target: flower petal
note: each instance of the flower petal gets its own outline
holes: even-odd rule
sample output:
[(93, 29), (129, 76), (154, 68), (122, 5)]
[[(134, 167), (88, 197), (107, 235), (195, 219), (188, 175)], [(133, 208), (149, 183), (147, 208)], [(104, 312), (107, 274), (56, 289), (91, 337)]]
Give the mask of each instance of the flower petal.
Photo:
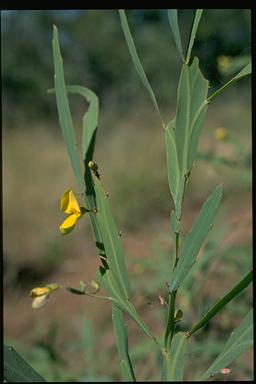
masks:
[(49, 294), (44, 295), (39, 297), (34, 298), (34, 299), (32, 303), (32, 308), (37, 309), (41, 308), (47, 304), (49, 298)]
[(62, 234), (66, 234), (70, 232), (74, 227), (75, 226), (77, 221), (79, 217), (76, 213), (74, 213), (67, 218), (64, 221), (60, 226), (59, 229)]
[(61, 199), (61, 205), (60, 209), (66, 213), (66, 214), (70, 214), (77, 213), (78, 216), (82, 215), (81, 214), (81, 210), (78, 203), (73, 191), (70, 189), (64, 192)]
[(38, 287), (33, 289), (32, 289), (29, 295), (32, 297), (40, 297), (46, 295), (48, 295), (51, 291), (49, 287)]

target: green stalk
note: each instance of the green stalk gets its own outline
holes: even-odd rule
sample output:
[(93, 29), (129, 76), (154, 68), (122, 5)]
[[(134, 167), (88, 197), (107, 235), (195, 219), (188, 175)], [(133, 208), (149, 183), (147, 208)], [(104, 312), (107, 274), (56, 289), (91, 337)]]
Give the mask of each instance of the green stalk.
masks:
[[(175, 327), (175, 304), (176, 300), (177, 290), (174, 291), (169, 293), (168, 311), (167, 318), (165, 336), (165, 347), (166, 353), (170, 351), (172, 339), (174, 335)], [(179, 244), (180, 230), (179, 228), (179, 232), (175, 232), (174, 251), (175, 258), (174, 261), (173, 271), (174, 271), (177, 265), (179, 257)], [(181, 198), (180, 209), (180, 213), (182, 212), (182, 208), (184, 199), (185, 191), (187, 186), (189, 175), (190, 174), (186, 175), (185, 180), (184, 186)], [(179, 220), (181, 220), (181, 213), (179, 216)]]
[[(175, 328), (175, 318), (174, 320), (175, 314), (175, 304), (177, 291), (173, 291), (175, 292), (169, 292), (169, 297), (168, 310), (166, 327), (165, 338), (165, 345), (166, 351), (170, 351), (171, 343)], [(180, 233), (175, 233), (175, 237), (174, 248), (175, 259), (174, 263), (173, 270), (175, 269), (178, 262), (178, 257), (179, 237)]]
[(168, 314), (167, 317), (166, 331), (165, 334), (165, 347), (167, 353), (170, 349), (172, 338), (174, 333), (175, 325), (174, 317), (175, 313), (175, 303), (177, 291), (173, 291), (175, 292), (169, 293)]

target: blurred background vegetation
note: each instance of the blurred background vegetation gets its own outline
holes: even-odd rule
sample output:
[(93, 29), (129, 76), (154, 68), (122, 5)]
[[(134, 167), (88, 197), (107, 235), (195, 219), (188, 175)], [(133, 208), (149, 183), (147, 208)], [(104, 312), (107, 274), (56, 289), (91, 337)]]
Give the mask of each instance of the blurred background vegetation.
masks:
[[(77, 189), (59, 128), (55, 99), (46, 92), (53, 87), (52, 36), (52, 24), (58, 26), (67, 84), (85, 85), (96, 92), (100, 100), (100, 120), (95, 155), (105, 188), (110, 194), (111, 204), (124, 241), (127, 263), (134, 290), (134, 303), (156, 333), (160, 333), (164, 323), (165, 309), (158, 301), (159, 294), (165, 297), (171, 245), (169, 216), (172, 206), (167, 183), (164, 142), (158, 119), (133, 67), (120, 26), (117, 10), (52, 10), (48, 11), (1, 11), (2, 70), (3, 186), (4, 287), (5, 291), (4, 314), (5, 337), (47, 380), (60, 381), (120, 380), (119, 366), (111, 326), (111, 311), (109, 305), (89, 298), (70, 296), (65, 292), (58, 292), (44, 309), (33, 312), (28, 294), (31, 288), (53, 282), (60, 284), (78, 286), (80, 280), (91, 281), (94, 277), (99, 263), (88, 220), (82, 220), (68, 237), (61, 236), (57, 229), (64, 217), (59, 210), (59, 198), (66, 188)], [(217, 299), (233, 286), (249, 270), (251, 263), (251, 104), (250, 77), (245, 77), (212, 103), (204, 126), (197, 163), (193, 170), (185, 202), (183, 223), (184, 233), (188, 230), (206, 197), (217, 183), (224, 182), (224, 199), (214, 231), (202, 251), (209, 264), (202, 265), (192, 281), (187, 281), (177, 303), (185, 312), (183, 326), (188, 328)], [(209, 9), (204, 12), (198, 31), (193, 53), (199, 57), (201, 70), (210, 83), (212, 92), (249, 61), (251, 46), (251, 22), (250, 9)], [(173, 43), (166, 10), (128, 10), (127, 15), (139, 55), (166, 120), (174, 116), (180, 62)], [(248, 290), (211, 322), (206, 330), (194, 339), (190, 349), (186, 372), (186, 377), (191, 379), (218, 354), (230, 333), (239, 323), (251, 305), (251, 292)], [(153, 347), (127, 318), (131, 336), (130, 344), (133, 359), (137, 362), (139, 380), (157, 380), (159, 362), (149, 352)], [(228, 380), (250, 379), (252, 374), (252, 354), (248, 353), (234, 363)], [(87, 106), (79, 97), (73, 96), (70, 100), (78, 139), (80, 143), (80, 123)], [(179, 14), (183, 41), (187, 42), (194, 10), (181, 10)], [(217, 141), (213, 132), (220, 127), (224, 127), (228, 135), (227, 140)]]

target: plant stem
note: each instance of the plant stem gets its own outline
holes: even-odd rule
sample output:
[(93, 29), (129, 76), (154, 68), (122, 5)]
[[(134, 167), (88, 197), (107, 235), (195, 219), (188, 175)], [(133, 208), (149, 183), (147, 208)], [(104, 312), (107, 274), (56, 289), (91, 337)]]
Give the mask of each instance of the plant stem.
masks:
[[(169, 351), (175, 327), (175, 319), (174, 321), (175, 313), (175, 303), (177, 291), (173, 291), (175, 292), (169, 292), (169, 298), (168, 309), (167, 320), (165, 336), (165, 345), (166, 351)], [(179, 233), (175, 233), (175, 237), (174, 248), (175, 259), (174, 263), (173, 270), (175, 269), (178, 261), (178, 257), (179, 237)]]
[(169, 301), (168, 310), (167, 321), (165, 337), (165, 347), (167, 353), (170, 349), (171, 342), (173, 335), (175, 327), (174, 314), (175, 316), (175, 303), (177, 291), (175, 291), (169, 293)]
[[(166, 352), (170, 351), (171, 344), (174, 333), (175, 327), (175, 304), (177, 292), (177, 290), (173, 292), (169, 292), (169, 297), (168, 310), (166, 327), (165, 338), (165, 348)], [(174, 271), (177, 265), (179, 257), (179, 245), (180, 229), (179, 232), (175, 232), (174, 251), (175, 258), (174, 260), (173, 271)], [(189, 175), (190, 174), (186, 175), (185, 180), (183, 191), (181, 199), (181, 212), (186, 188), (189, 176)], [(181, 220), (181, 217), (179, 217), (179, 220)]]
[(175, 233), (175, 246), (174, 244), (175, 250), (174, 248), (175, 260), (173, 270), (176, 268), (178, 261), (178, 256), (179, 240), (179, 233)]

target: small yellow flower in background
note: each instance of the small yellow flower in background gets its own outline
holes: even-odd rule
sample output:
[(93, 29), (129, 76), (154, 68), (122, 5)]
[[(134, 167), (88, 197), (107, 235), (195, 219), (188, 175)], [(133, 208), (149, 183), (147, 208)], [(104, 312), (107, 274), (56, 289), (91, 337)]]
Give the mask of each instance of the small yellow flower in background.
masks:
[(72, 231), (78, 220), (84, 212), (83, 212), (78, 203), (73, 191), (71, 189), (67, 190), (66, 190), (62, 196), (61, 201), (61, 205), (60, 209), (65, 213), (69, 215), (69, 217), (60, 225), (59, 229), (62, 234), (66, 234)]
[(56, 284), (50, 284), (44, 287), (38, 287), (31, 290), (29, 296), (33, 298), (34, 299), (32, 303), (32, 308), (37, 309), (41, 308), (46, 305), (49, 299), (49, 297), (55, 290), (59, 288), (60, 287)]
[(226, 129), (222, 127), (220, 127), (216, 129), (215, 130), (214, 134), (216, 139), (219, 140), (223, 140), (227, 138), (228, 137), (228, 133)]
[(221, 71), (219, 72), (224, 72), (229, 68), (231, 61), (229, 57), (227, 56), (222, 55), (218, 57), (218, 69)]

